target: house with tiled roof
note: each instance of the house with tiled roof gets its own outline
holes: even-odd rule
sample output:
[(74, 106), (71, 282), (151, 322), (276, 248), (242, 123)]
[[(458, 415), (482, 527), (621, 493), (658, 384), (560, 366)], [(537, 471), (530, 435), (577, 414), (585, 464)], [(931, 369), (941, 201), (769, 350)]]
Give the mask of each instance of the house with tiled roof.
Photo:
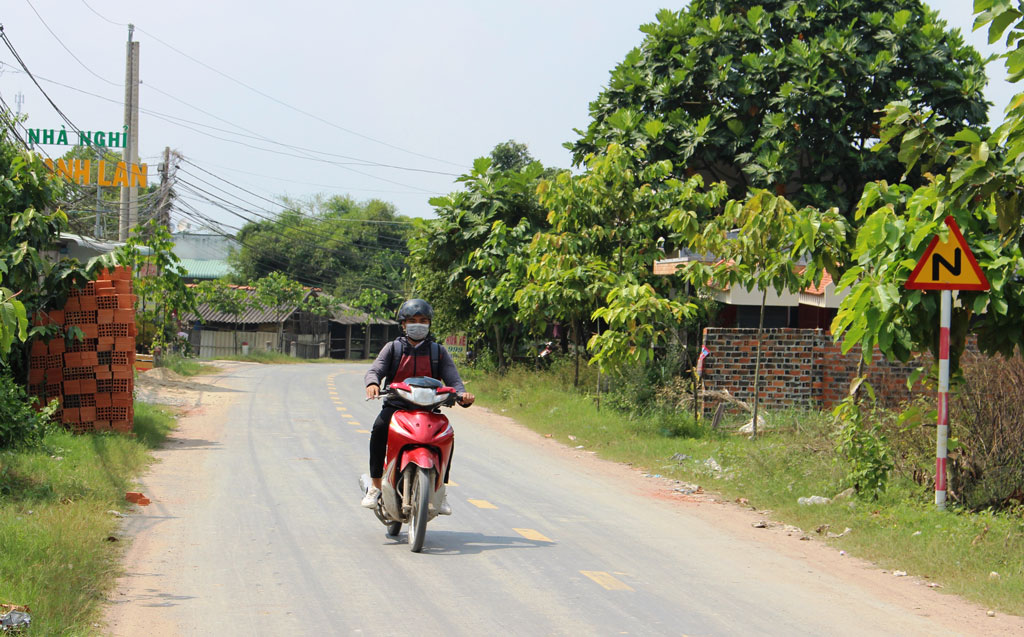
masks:
[[(819, 284), (810, 286), (798, 293), (783, 292), (779, 293), (772, 289), (766, 290), (764, 328), (817, 328), (828, 330), (840, 304), (848, 291), (837, 292), (831, 276), (826, 272)], [(723, 306), (712, 325), (718, 327), (754, 328), (758, 326), (763, 291), (757, 288), (747, 289), (737, 286), (716, 286), (712, 283), (706, 291)], [(675, 257), (656, 261), (653, 267), (653, 274), (670, 276), (686, 263), (697, 261), (712, 265), (719, 260), (712, 255), (700, 255), (682, 248)], [(795, 266), (799, 272), (806, 263), (798, 260)]]

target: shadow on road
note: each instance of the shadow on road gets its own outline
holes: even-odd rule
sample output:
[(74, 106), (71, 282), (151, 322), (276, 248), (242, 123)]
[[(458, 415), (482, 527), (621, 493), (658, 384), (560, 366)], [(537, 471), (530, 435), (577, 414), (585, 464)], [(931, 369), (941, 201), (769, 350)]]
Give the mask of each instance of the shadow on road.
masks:
[[(180, 602), (195, 599), (195, 596), (185, 595), (175, 595), (150, 588), (141, 593), (132, 599), (116, 600), (108, 600), (114, 604), (122, 604), (127, 603), (150, 607), (170, 607), (178, 605)], [(152, 573), (127, 573), (125, 577), (146, 577), (161, 576), (163, 575)]]
[(201, 450), (218, 449), (222, 448), (222, 443), (214, 441), (198, 438), (171, 438), (160, 448), (164, 450)]
[[(423, 553), (435, 555), (470, 555), (494, 550), (524, 548), (537, 548), (554, 546), (554, 543), (527, 539), (519, 536), (490, 536), (479, 533), (436, 530), (428, 530)], [(404, 530), (396, 541), (390, 541), (385, 544), (407, 544), (408, 536)]]

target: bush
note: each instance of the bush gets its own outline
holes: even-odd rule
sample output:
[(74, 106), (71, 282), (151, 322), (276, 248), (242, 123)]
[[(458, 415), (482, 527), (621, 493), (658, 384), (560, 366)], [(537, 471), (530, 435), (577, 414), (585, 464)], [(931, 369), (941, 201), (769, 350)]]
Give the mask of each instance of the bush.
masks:
[[(876, 421), (869, 425), (857, 400), (856, 386), (852, 392), (832, 410), (839, 427), (837, 433), (837, 457), (844, 459), (848, 466), (848, 470), (844, 480), (845, 486), (852, 486), (860, 496), (876, 500), (887, 488), (890, 474), (894, 467), (892, 451), (881, 425)], [(875, 394), (870, 385), (862, 377), (856, 381), (865, 389), (871, 404), (875, 404)]]
[(202, 370), (202, 366), (197, 360), (177, 354), (166, 354), (158, 358), (158, 366), (168, 368), (182, 376), (193, 376), (199, 374)]
[(55, 403), (39, 411), (34, 409), (24, 389), (7, 373), (1, 373), (0, 378), (0, 448), (20, 448), (29, 447), (39, 444), (49, 427), (49, 422), (56, 408)]
[(654, 360), (625, 370), (612, 380), (612, 386), (607, 399), (608, 404), (623, 410), (647, 413), (653, 410), (667, 409), (674, 410), (692, 403), (680, 395), (688, 396), (692, 390), (691, 380), (688, 372), (690, 365), (686, 352), (680, 347), (671, 347), (665, 353)]
[(1003, 508), (1018, 505), (1024, 501), (1024, 401), (1024, 360), (1020, 355), (1007, 359), (965, 352), (961, 360), (964, 379), (951, 400), (951, 436), (958, 442), (950, 447), (950, 488), (963, 505), (974, 510), (990, 507)]

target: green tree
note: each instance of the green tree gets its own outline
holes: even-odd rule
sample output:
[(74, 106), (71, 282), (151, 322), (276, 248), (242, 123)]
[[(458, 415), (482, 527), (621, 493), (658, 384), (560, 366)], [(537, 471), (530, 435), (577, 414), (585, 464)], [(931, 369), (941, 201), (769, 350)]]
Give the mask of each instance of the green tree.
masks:
[(537, 237), (532, 246), (530, 276), (519, 295), (522, 311), (548, 312), (578, 325), (581, 310), (589, 310), (592, 318), (603, 321), (607, 327), (588, 341), (595, 363), (608, 371), (619, 371), (653, 358), (653, 349), (677, 329), (682, 318), (692, 315), (695, 306), (684, 301), (669, 299), (671, 282), (653, 274), (653, 263), (678, 246), (683, 236), (696, 232), (698, 220), (707, 218), (726, 194), (720, 184), (706, 190), (699, 175), (684, 182), (674, 177), (670, 160), (646, 164), (647, 149), (610, 144), (602, 153), (587, 157), (587, 172), (577, 176), (564, 171), (551, 182), (544, 181), (538, 188), (543, 205), (549, 210), (550, 231)]
[(509, 170), (520, 171), (536, 160), (530, 154), (526, 144), (519, 143), (514, 140), (509, 141), (497, 144), (491, 151), (490, 156), (494, 170), (499, 171), (504, 171)]
[(428, 297), (435, 306), (440, 320), (438, 330), (464, 330), (487, 342), (502, 369), (520, 340), (529, 330), (518, 320), (514, 294), (525, 272), (524, 250), (545, 222), (545, 214), (538, 202), (534, 191), (545, 169), (537, 161), (517, 169), (497, 170), (491, 158), (479, 158), (474, 163), (472, 171), (457, 178), (464, 190), (431, 199), (439, 218), (419, 225), (410, 243), (412, 253), (410, 261), (419, 294)]
[[(1010, 101), (1004, 122), (991, 132), (973, 127), (958, 128), (939, 113), (902, 101), (886, 108), (880, 146), (896, 149), (908, 172), (915, 168), (925, 172), (927, 182), (917, 187), (881, 181), (867, 186), (854, 214), (862, 225), (852, 251), (852, 263), (837, 286), (849, 290), (833, 323), (833, 333), (842, 338), (845, 351), (860, 344), (866, 361), (876, 345), (889, 357), (907, 361), (914, 352), (938, 350), (939, 295), (919, 290), (908, 290), (903, 286), (932, 236), (948, 237), (944, 217), (953, 216), (992, 287), (984, 292), (960, 291), (952, 308), (950, 346), (951, 371), (957, 370), (968, 332), (976, 334), (981, 352), (1010, 355), (1024, 344), (1024, 295), (1018, 283), (1024, 273), (1024, 229), (1021, 224), (1024, 178), (1019, 159), (1024, 151), (1024, 93)], [(1024, 78), (1024, 52), (1021, 40), (1024, 4), (1000, 0), (976, 0), (976, 29), (989, 25), (989, 40), (996, 43), (1006, 31), (1008, 52), (1003, 56), (1012, 80)]]
[[(677, 276), (699, 288), (711, 286), (723, 289), (735, 286), (762, 291), (755, 360), (753, 418), (753, 436), (757, 436), (760, 379), (761, 345), (765, 307), (768, 291), (798, 293), (812, 283), (819, 283), (825, 270), (835, 272), (838, 268), (837, 257), (846, 239), (846, 224), (835, 208), (823, 213), (810, 207), (799, 210), (786, 199), (761, 190), (745, 201), (729, 200), (721, 215), (705, 225), (700, 233), (691, 235), (688, 246), (693, 253), (714, 255), (715, 263), (687, 262), (677, 272)], [(673, 215), (671, 221), (679, 225), (683, 233), (694, 221), (691, 215), (681, 211)]]
[(236, 237), (242, 247), (228, 258), (238, 274), (235, 281), (241, 283), (257, 280), (277, 271), (304, 285), (321, 288), (342, 300), (356, 299), (362, 289), (378, 289), (386, 293), (394, 304), (407, 293), (406, 241), (412, 226), (409, 220), (398, 215), (393, 205), (376, 199), (359, 203), (349, 197), (335, 196), (328, 198), (319, 197), (303, 202), (285, 200), (286, 209), (274, 218), (244, 225)]
[(172, 341), (178, 331), (178, 322), (183, 313), (196, 309), (196, 292), (184, 282), (187, 272), (180, 264), (180, 260), (173, 252), (174, 242), (170, 232), (156, 220), (152, 219), (146, 223), (131, 229), (130, 235), (124, 246), (118, 249), (116, 257), (119, 263), (132, 268), (135, 274), (134, 285), (136, 296), (136, 318), (139, 328), (137, 339), (149, 348), (163, 347)]
[(0, 361), (6, 362), (15, 340), (23, 342), (28, 339), (28, 321), (24, 304), (16, 299), (17, 294), (6, 288), (0, 286)]
[[(61, 231), (67, 229), (67, 217), (58, 207), (65, 184), (49, 170), (39, 156), (21, 148), (5, 126), (0, 133), (0, 223), (0, 280), (5, 285), (0, 295), (0, 360), (18, 381), (25, 382), (27, 375), (28, 350), (24, 343), (31, 336), (44, 334), (55, 335), (55, 327), (27, 327), (26, 318), (45, 308), (60, 306), (72, 285), (83, 282), (87, 277), (78, 263), (67, 260), (49, 261), (43, 254), (52, 249)], [(0, 111), (0, 117), (8, 122), (14, 121), (10, 113)]]
[(590, 105), (591, 123), (570, 146), (577, 165), (612, 142), (646, 148), (646, 161), (672, 160), (677, 177), (699, 173), (708, 181), (725, 181), (733, 199), (743, 199), (753, 187), (787, 195), (797, 206), (837, 207), (849, 215), (867, 182), (895, 178), (903, 172), (894, 151), (867, 152), (878, 136), (876, 111), (895, 100), (908, 100), (916, 107), (933, 109), (947, 121), (947, 131), (953, 132), (963, 124), (983, 125), (987, 106), (981, 93), (986, 82), (982, 58), (924, 4), (916, 0), (826, 0), (806, 3), (789, 0), (693, 0), (685, 10), (658, 12), (656, 21), (641, 27), (646, 37), (611, 73), (608, 85)]
[(224, 279), (201, 281), (196, 287), (196, 305), (205, 304), (215, 311), (237, 317), (244, 313), (250, 307), (249, 295), (245, 290), (230, 284)]

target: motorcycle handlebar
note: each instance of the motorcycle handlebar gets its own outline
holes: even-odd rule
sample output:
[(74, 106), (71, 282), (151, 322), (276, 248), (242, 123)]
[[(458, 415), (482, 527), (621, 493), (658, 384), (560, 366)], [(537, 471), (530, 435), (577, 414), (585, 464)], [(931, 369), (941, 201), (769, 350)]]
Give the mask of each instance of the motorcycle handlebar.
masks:
[[(470, 405), (459, 402), (460, 395), (456, 393), (452, 393), (445, 401), (439, 404), (439, 406), (451, 407), (457, 404), (464, 408), (468, 408)], [(373, 399), (380, 399), (396, 393), (390, 386), (385, 386)], [(367, 401), (371, 400), (370, 398), (366, 398)]]

